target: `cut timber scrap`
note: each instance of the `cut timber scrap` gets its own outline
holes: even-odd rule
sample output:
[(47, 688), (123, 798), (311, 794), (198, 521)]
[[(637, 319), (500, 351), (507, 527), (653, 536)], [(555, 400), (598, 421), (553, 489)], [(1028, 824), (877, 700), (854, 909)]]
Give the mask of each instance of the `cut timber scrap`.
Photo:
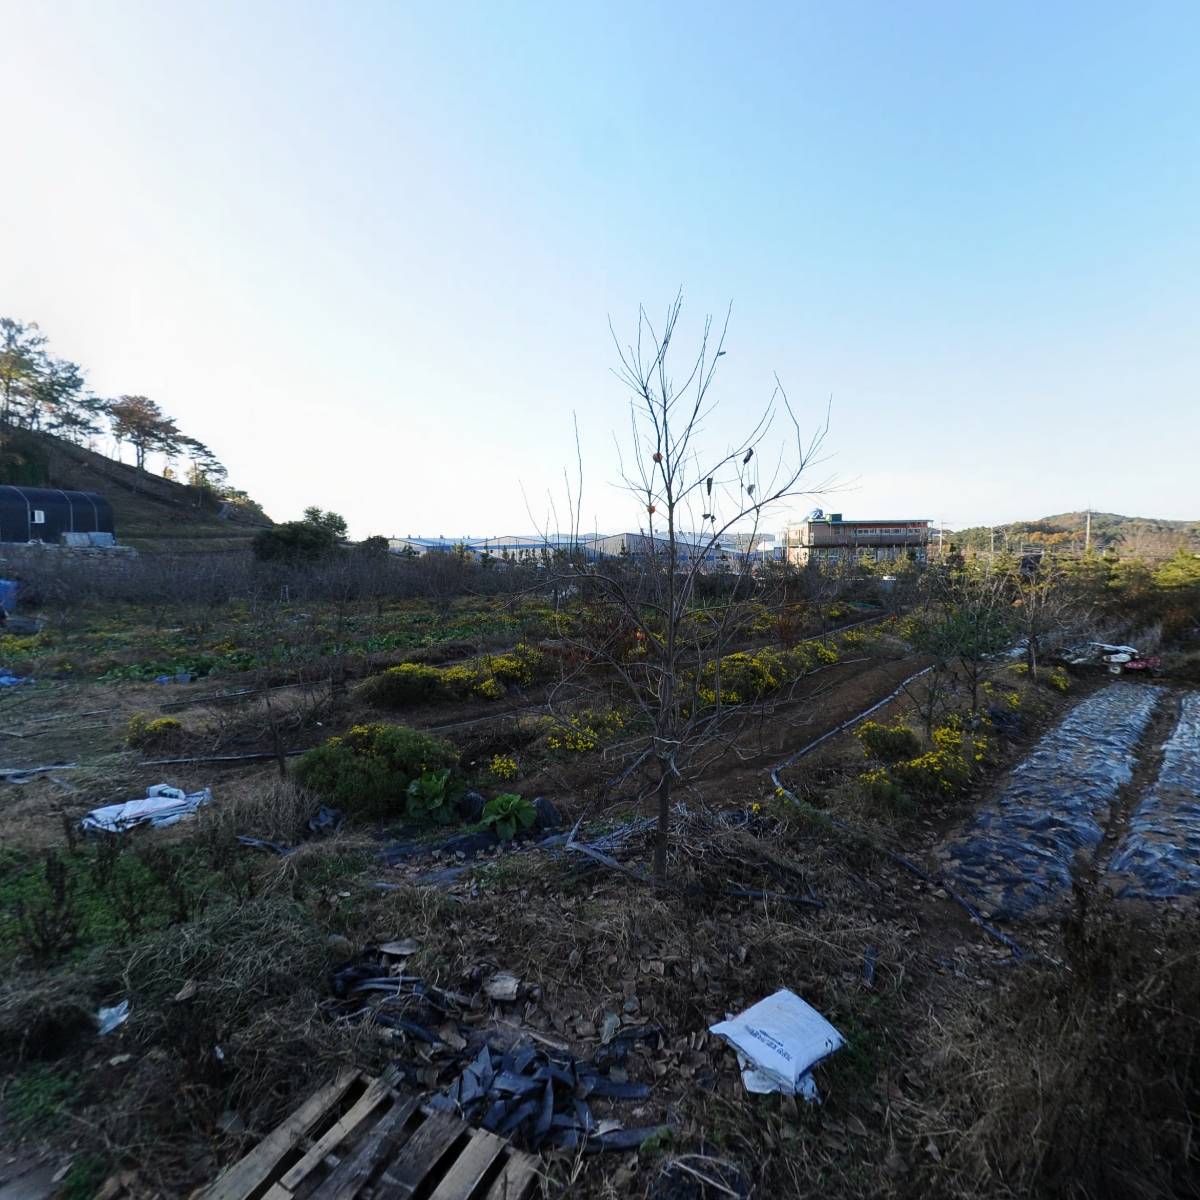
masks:
[(488, 1173), (492, 1165), (503, 1153), (508, 1144), (505, 1139), (484, 1130), (478, 1130), (473, 1134), (469, 1143), (457, 1157), (447, 1173), (432, 1194), (429, 1200), (456, 1200), (460, 1197), (472, 1195)]
[(312, 1193), (316, 1200), (353, 1200), (376, 1172), (380, 1163), (389, 1159), (406, 1136), (406, 1127), (418, 1105), (414, 1098), (396, 1104), (373, 1128), (371, 1137), (364, 1139), (357, 1149), (340, 1160), (327, 1179)]
[(443, 1114), (433, 1114), (415, 1131), (394, 1160), (384, 1171), (375, 1195), (380, 1200), (410, 1200), (420, 1186), (449, 1154), (455, 1143), (467, 1130), (462, 1122)]
[(537, 1178), (537, 1169), (534, 1161), (529, 1155), (514, 1155), (505, 1165), (486, 1193), (485, 1200), (523, 1200), (531, 1191)]
[(289, 1117), (248, 1154), (215, 1181), (202, 1195), (203, 1200), (242, 1200), (246, 1197), (259, 1195), (264, 1192), (287, 1155), (321, 1123), (329, 1109), (336, 1104), (359, 1079), (359, 1072), (347, 1068), (339, 1073), (334, 1082), (311, 1096)]
[(470, 1127), (448, 1114), (422, 1111), (417, 1098), (400, 1096), (393, 1072), (377, 1079), (345, 1070), (331, 1086), (321, 1089), (244, 1158), (201, 1194), (199, 1200), (411, 1200), (418, 1196), (432, 1200), (527, 1200), (538, 1178), (537, 1159), (514, 1149), (503, 1137)]
[(390, 1098), (395, 1076), (388, 1075), (371, 1083), (357, 1102), (318, 1139), (301, 1159), (282, 1176), (279, 1189), (289, 1195), (318, 1164), (328, 1156), (365, 1119), (370, 1116), (383, 1100)]

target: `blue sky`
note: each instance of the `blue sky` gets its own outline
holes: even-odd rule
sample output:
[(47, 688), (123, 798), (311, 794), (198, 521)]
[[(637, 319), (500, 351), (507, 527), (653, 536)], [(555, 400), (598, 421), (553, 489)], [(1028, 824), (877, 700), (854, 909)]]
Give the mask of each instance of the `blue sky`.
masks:
[(706, 438), (720, 449), (752, 420), (779, 375), (805, 428), (815, 427), (832, 396), (828, 463), (842, 490), (817, 502), (854, 516), (928, 516), (955, 525), (998, 522), (1083, 507), (1165, 517), (1199, 514), (1200, 12), (1196, 4), (458, 5), (263, 3), (1, 3), (0, 93), (7, 119), (0, 201), (0, 313), (39, 322), (60, 353), (83, 362), (98, 393), (144, 392), (210, 445), (277, 519), (314, 502), (346, 513), (356, 534), (526, 531), (561, 485), (577, 413), (584, 450), (584, 523), (610, 529), (637, 526), (639, 507), (618, 488), (615, 442), (629, 424), (607, 325), (631, 333), (639, 302), (656, 314), (683, 287), (686, 333), (733, 301), (729, 341)]

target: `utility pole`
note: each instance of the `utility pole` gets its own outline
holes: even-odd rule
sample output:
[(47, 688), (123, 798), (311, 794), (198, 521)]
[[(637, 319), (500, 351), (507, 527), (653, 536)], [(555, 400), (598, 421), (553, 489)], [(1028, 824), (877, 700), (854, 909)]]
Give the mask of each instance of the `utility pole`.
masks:
[(1091, 512), (1090, 507), (1085, 511), (1085, 557), (1090, 551), (1090, 539), (1091, 517)]

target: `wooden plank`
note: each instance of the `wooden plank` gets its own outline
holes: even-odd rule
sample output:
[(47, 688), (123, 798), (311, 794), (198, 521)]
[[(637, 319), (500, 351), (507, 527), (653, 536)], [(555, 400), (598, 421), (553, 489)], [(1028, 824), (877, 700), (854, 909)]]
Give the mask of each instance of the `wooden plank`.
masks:
[(418, 1098), (414, 1097), (398, 1101), (370, 1131), (356, 1150), (344, 1158), (312, 1195), (312, 1200), (352, 1200), (368, 1180), (379, 1163), (392, 1153), (404, 1136), (405, 1126), (417, 1107)]
[(396, 1076), (394, 1072), (390, 1072), (383, 1077), (373, 1080), (359, 1100), (312, 1146), (302, 1158), (283, 1175), (279, 1182), (288, 1192), (293, 1192), (307, 1174), (331, 1153), (340, 1142), (377, 1108), (384, 1099), (392, 1094)]
[(333, 1082), (310, 1096), (297, 1110), (244, 1157), (232, 1166), (201, 1194), (204, 1200), (243, 1200), (257, 1188), (264, 1185), (281, 1158), (299, 1142), (319, 1121), (329, 1108), (339, 1100), (359, 1077), (358, 1070), (344, 1068)]
[(439, 1113), (429, 1117), (421, 1127), (417, 1129), (396, 1158), (385, 1171), (375, 1192), (375, 1200), (409, 1200), (455, 1141), (466, 1132), (467, 1128), (461, 1121)]
[(429, 1200), (468, 1200), (493, 1163), (508, 1147), (507, 1140), (487, 1131), (479, 1130), (473, 1134), (471, 1140), (455, 1160), (450, 1169), (432, 1194)]
[(538, 1177), (537, 1160), (527, 1154), (515, 1152), (488, 1191), (485, 1200), (522, 1200), (529, 1193)]

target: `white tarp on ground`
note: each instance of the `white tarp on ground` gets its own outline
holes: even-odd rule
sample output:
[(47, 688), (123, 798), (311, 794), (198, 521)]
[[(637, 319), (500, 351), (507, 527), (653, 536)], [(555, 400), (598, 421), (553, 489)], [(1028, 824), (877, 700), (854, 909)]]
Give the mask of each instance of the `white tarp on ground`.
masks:
[(194, 814), (200, 806), (211, 800), (211, 791), (207, 789), (187, 794), (181, 789), (165, 784), (148, 787), (146, 797), (96, 809), (86, 815), (81, 822), (83, 829), (90, 831), (123, 832), (143, 824), (159, 827), (173, 824), (183, 818)]
[(782, 989), (737, 1015), (710, 1027), (710, 1032), (724, 1038), (737, 1050), (745, 1087), (752, 1093), (781, 1092), (787, 1094), (799, 1094), (810, 1100), (819, 1099), (811, 1068), (844, 1045), (844, 1037), (821, 1014), (790, 990)]

